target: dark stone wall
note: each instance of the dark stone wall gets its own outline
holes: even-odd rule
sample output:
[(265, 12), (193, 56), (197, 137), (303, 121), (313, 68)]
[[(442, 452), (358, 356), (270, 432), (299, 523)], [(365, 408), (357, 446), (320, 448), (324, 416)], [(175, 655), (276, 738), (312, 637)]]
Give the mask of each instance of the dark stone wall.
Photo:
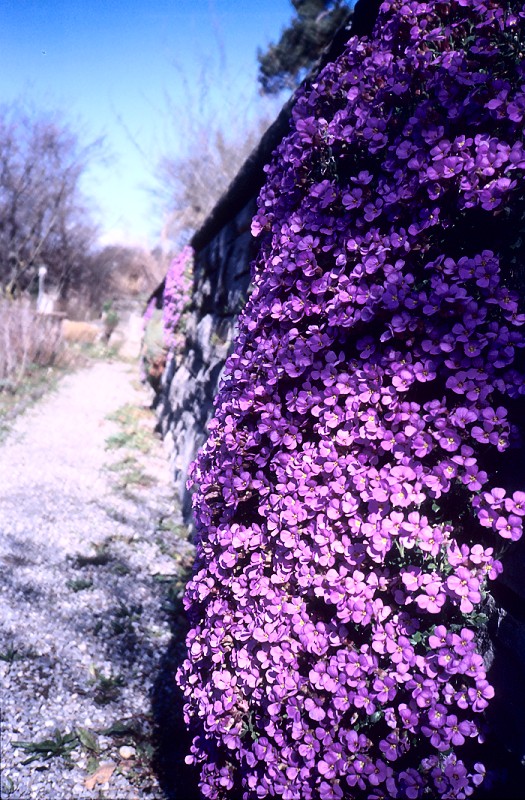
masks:
[(186, 349), (177, 361), (172, 360), (167, 366), (157, 410), (161, 429), (170, 448), (176, 489), (182, 502), (184, 517), (189, 521), (191, 514), (191, 499), (186, 487), (188, 467), (206, 438), (206, 426), (212, 414), (213, 402), (225, 361), (233, 340), (236, 319), (246, 299), (250, 280), (250, 264), (254, 256), (255, 244), (250, 232), (251, 220), (255, 211), (256, 200), (254, 196), (247, 204), (222, 226), (209, 242), (196, 252), (194, 263), (194, 290), (187, 332)]
[(520, 800), (525, 797), (525, 538), (519, 542), (511, 544), (506, 554), (502, 557), (503, 573), (490, 586), (493, 598), (488, 631), (489, 642), (488, 663), (488, 678), (495, 689), (495, 696), (489, 705), (487, 712), (490, 733), (487, 744), (493, 761), (492, 765), (497, 775), (494, 786), (481, 793), (479, 797), (501, 798), (512, 800)]

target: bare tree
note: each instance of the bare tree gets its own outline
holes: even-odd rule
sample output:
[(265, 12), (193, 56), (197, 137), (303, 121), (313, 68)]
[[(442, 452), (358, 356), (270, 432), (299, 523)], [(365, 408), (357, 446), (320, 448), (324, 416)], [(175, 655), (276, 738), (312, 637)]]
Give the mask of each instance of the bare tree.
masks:
[(89, 219), (87, 202), (81, 190), (81, 178), (95, 157), (101, 157), (103, 153), (102, 139), (83, 146), (78, 135), (57, 112), (48, 113), (38, 112), (20, 103), (0, 107), (0, 285), (4, 291), (13, 294), (34, 287), (39, 265), (47, 267), (48, 281), (65, 298), (73, 285), (80, 280), (96, 231)]
[(115, 244), (106, 246), (94, 255), (94, 267), (95, 273), (105, 290), (105, 294), (112, 293), (125, 296), (133, 296), (149, 294), (164, 277), (168, 263), (167, 258), (160, 250), (151, 252), (138, 246), (127, 246)]
[(159, 162), (156, 173), (157, 187), (156, 195), (165, 219), (163, 235), (179, 249), (186, 244), (211, 211), (274, 118), (277, 106), (274, 100), (259, 96), (255, 84), (237, 94), (232, 94), (230, 73), (219, 40), (217, 56), (206, 59), (198, 74), (189, 76), (175, 65), (178, 82), (176, 95), (167, 97), (167, 115), (176, 143)]

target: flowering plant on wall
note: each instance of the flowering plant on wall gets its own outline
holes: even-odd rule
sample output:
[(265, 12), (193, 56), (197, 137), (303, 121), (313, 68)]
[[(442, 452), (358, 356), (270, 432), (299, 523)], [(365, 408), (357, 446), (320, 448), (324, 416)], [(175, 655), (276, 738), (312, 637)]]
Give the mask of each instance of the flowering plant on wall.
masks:
[(254, 268), (254, 290), (241, 317), (235, 348), (227, 363), (208, 440), (192, 469), (198, 562), (185, 599), (192, 626), (187, 639), (187, 657), (177, 676), (186, 698), (186, 717), (195, 734), (190, 761), (199, 765), (201, 793), (208, 798), (282, 796), (283, 800), (349, 798), (465, 798), (484, 780), (482, 714), (493, 696), (478, 639), (491, 581), (501, 572), (500, 547), (520, 539), (525, 511), (523, 477), (515, 467), (521, 443), (520, 412), (525, 391), (523, 316), (508, 281), (517, 282), (523, 255), (520, 233), (525, 219), (523, 121), (525, 111), (524, 6), (493, 0), (390, 1), (383, 4), (372, 38), (350, 38), (344, 53), (303, 92), (293, 110), (291, 131), (274, 155), (252, 227), (262, 242)]
[(188, 306), (193, 263), (193, 249), (187, 245), (172, 261), (165, 279), (162, 308), (164, 339), (168, 351), (176, 351), (184, 344), (184, 313)]
[(143, 334), (141, 352), (141, 380), (150, 383), (157, 393), (169, 357), (177, 355), (183, 348), (185, 340), (185, 313), (188, 309), (193, 261), (193, 249), (187, 245), (172, 261), (165, 278), (160, 308), (156, 296), (150, 299), (143, 316)]

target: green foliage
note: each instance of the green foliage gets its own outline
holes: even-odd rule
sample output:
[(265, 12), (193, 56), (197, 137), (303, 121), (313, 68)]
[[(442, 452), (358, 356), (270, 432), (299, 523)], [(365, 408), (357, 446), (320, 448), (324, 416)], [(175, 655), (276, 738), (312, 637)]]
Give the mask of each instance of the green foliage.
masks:
[(112, 301), (108, 301), (104, 303), (102, 317), (104, 328), (104, 339), (107, 345), (112, 334), (117, 327), (120, 321), (120, 317), (117, 311), (114, 307)]
[(108, 471), (114, 473), (116, 477), (115, 488), (131, 498), (132, 495), (130, 489), (139, 487), (144, 488), (152, 486), (153, 480), (142, 468), (137, 458), (128, 454), (109, 466)]
[(149, 429), (144, 427), (143, 423), (147, 416), (147, 412), (130, 404), (126, 404), (110, 415), (109, 414), (108, 419), (119, 424), (120, 430), (106, 440), (106, 449), (113, 449), (127, 448), (139, 451), (143, 453), (148, 453), (151, 449), (152, 445), (151, 436)]
[(5, 650), (0, 652), (0, 660), (11, 664), (16, 661), (23, 659), (24, 656), (21, 654), (19, 650), (10, 645), (8, 645)]
[(79, 578), (81, 579), (71, 580), (66, 583), (68, 589), (74, 592), (79, 592), (93, 587), (93, 582), (91, 579), (87, 579)]
[(57, 729), (52, 737), (39, 741), (32, 742), (24, 741), (16, 741), (12, 742), (13, 746), (32, 754), (21, 763), (26, 765), (38, 759), (47, 760), (53, 757), (62, 756), (68, 756), (71, 751), (78, 745), (79, 738), (77, 733), (69, 733), (63, 734)]
[(142, 380), (150, 384), (156, 393), (159, 389), (161, 379), (166, 365), (167, 355), (167, 349), (164, 339), (164, 330), (162, 309), (154, 308), (151, 312), (151, 316), (146, 320), (141, 347), (141, 372)]
[(106, 705), (119, 699), (121, 690), (125, 683), (124, 678), (120, 675), (113, 675), (105, 676), (97, 669), (92, 667), (92, 682), (94, 685), (94, 693), (93, 698), (95, 703), (100, 706)]
[(115, 488), (129, 495), (131, 487), (146, 487), (151, 485), (153, 480), (144, 470), (136, 454), (146, 454), (150, 452), (153, 445), (152, 435), (148, 425), (149, 417), (149, 412), (131, 404), (126, 404), (107, 417), (119, 425), (119, 430), (106, 440), (106, 449), (113, 450), (120, 450), (122, 454), (121, 458), (108, 466), (108, 470), (116, 475), (117, 479)]
[(100, 747), (97, 735), (93, 732), (86, 728), (78, 726), (76, 730), (77, 735), (80, 742), (86, 749), (96, 754), (100, 753)]
[(270, 44), (266, 52), (258, 51), (259, 71), (258, 79), (262, 94), (275, 94), (285, 89), (293, 89), (299, 84), (305, 73), (313, 64), (341, 26), (350, 19), (350, 5), (342, 0), (291, 0), (297, 15), (288, 27), (283, 30), (277, 44)]
[(146, 356), (151, 359), (164, 353), (165, 351), (162, 309), (155, 308), (152, 312), (151, 316), (147, 323), (144, 331), (143, 344)]
[(81, 569), (91, 566), (105, 566), (113, 559), (109, 552), (108, 547), (106, 542), (105, 542), (95, 547), (95, 553), (91, 555), (86, 555), (78, 554), (74, 557), (73, 562), (74, 568)]

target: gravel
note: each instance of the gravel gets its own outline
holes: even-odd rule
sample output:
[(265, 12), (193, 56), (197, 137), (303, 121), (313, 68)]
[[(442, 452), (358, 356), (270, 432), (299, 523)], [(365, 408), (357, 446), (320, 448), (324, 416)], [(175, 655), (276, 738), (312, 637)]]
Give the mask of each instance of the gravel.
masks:
[[(166, 794), (152, 766), (155, 720), (152, 697), (170, 698), (169, 686), (158, 685), (173, 678), (160, 672), (172, 644), (173, 607), (182, 592), (183, 572), (191, 562), (192, 551), (174, 501), (168, 461), (160, 440), (153, 435), (154, 416), (142, 415), (151, 451), (144, 453), (120, 447), (108, 450), (108, 440), (122, 429), (107, 416), (128, 404), (137, 410), (148, 405), (147, 393), (136, 383), (136, 367), (117, 361), (100, 362), (64, 378), (55, 391), (14, 421), (0, 449), (0, 598), (2, 605), (0, 632), (0, 679), (2, 684), (1, 757), (1, 797), (11, 800), (40, 800), (164, 798)], [(124, 484), (123, 458), (136, 458), (148, 479)]]

